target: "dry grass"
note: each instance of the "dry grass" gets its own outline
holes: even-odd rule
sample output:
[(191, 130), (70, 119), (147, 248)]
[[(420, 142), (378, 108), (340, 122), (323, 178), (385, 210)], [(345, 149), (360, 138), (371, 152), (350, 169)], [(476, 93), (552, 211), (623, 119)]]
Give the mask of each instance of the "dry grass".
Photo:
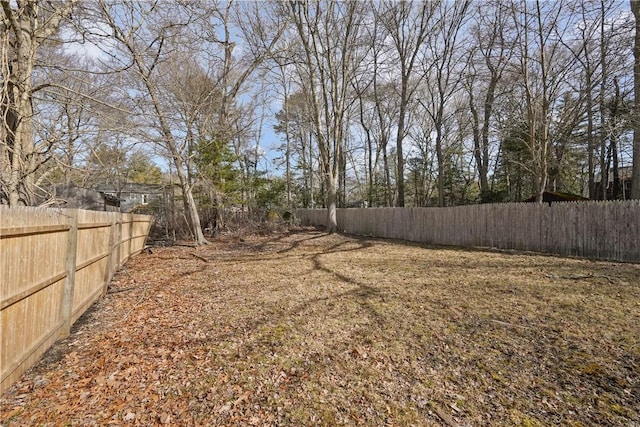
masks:
[(206, 248), (167, 248), (134, 258), (117, 277), (112, 292), (85, 317), (70, 338), (57, 345), (43, 361), (2, 397), (2, 425), (101, 425), (112, 423), (187, 425), (525, 425), (640, 425), (640, 266), (524, 254), (510, 254), (443, 248), (430, 248), (396, 242), (302, 231), (275, 235), (219, 239)]

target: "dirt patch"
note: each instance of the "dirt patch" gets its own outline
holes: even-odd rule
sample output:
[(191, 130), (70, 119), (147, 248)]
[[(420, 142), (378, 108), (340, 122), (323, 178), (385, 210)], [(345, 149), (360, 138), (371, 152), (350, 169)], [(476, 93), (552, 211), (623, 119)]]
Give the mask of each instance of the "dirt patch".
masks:
[(528, 425), (640, 425), (640, 266), (542, 256), (425, 247), (397, 242), (304, 231), (271, 235), (221, 238), (204, 248), (160, 248), (132, 259), (116, 276), (108, 294), (73, 332), (70, 338), (57, 344), (41, 364), (30, 371), (2, 397), (0, 419), (3, 425), (93, 425), (118, 424), (155, 425)]

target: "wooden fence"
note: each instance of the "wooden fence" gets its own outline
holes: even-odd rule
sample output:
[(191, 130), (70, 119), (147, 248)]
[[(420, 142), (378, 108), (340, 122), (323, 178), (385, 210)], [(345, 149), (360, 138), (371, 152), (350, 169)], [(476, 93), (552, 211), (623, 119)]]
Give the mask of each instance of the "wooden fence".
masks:
[[(546, 204), (522, 203), (473, 205), (441, 208), (384, 208), (338, 209), (337, 214), (338, 229), (348, 233), (406, 240), (431, 244), (471, 247), (484, 247), (521, 250), (617, 261), (640, 262), (640, 201), (616, 201), (612, 202), (579, 202)], [(325, 226), (326, 222), (326, 209), (298, 209), (295, 214), (301, 224)]]
[(50, 209), (0, 206), (0, 369), (1, 375), (0, 394), (24, 373), (58, 338), (67, 336), (73, 323), (104, 293), (115, 271), (130, 257), (143, 249), (152, 220), (151, 216), (68, 209)]

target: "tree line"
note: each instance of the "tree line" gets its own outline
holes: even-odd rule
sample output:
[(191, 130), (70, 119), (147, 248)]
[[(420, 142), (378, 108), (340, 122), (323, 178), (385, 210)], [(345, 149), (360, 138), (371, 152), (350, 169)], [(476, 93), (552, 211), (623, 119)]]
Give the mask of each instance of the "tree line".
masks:
[[(335, 229), (337, 206), (441, 206), (485, 202), (519, 201), (531, 197), (540, 202), (545, 191), (581, 194), (593, 199), (640, 198), (640, 136), (636, 100), (640, 91), (640, 6), (635, 1), (591, 0), (546, 2), (506, 0), (398, 2), (323, 1), (209, 2), (100, 0), (92, 1), (0, 0), (1, 48), (0, 202), (11, 205), (32, 205), (46, 196), (52, 184), (64, 182), (89, 186), (107, 181), (160, 181), (165, 179), (149, 157), (162, 158), (180, 192), (185, 215), (197, 243), (206, 243), (200, 217), (203, 207), (215, 207), (221, 224), (226, 205), (252, 210), (258, 206), (327, 207), (329, 230)], [(268, 125), (281, 137), (276, 147), (260, 146)], [(278, 153), (273, 165), (268, 165), (265, 148)]]

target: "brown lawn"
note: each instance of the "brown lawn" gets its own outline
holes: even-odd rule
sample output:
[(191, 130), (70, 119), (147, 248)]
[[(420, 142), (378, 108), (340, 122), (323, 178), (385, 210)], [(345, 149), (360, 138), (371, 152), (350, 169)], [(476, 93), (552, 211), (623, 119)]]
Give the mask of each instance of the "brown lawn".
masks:
[(371, 426), (470, 425), (640, 425), (640, 266), (535, 255), (427, 247), (404, 243), (300, 230), (267, 236), (221, 237), (205, 248), (171, 247), (134, 257), (116, 277), (107, 296), (79, 321), (70, 337), (58, 344), (1, 399), (1, 425), (249, 425), (367, 425)]

